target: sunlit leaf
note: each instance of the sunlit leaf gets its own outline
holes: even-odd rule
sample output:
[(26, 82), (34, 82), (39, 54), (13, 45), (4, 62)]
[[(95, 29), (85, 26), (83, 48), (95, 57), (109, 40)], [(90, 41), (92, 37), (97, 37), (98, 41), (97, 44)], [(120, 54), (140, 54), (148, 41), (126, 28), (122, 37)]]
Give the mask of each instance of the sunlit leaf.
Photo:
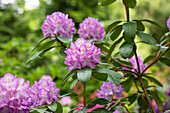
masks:
[(123, 28), (126, 35), (131, 38), (135, 38), (136, 28), (137, 30), (137, 25), (135, 21), (130, 21), (132, 22), (126, 22), (123, 24)]
[(145, 42), (148, 44), (152, 45), (156, 45), (157, 43), (155, 39), (149, 34), (142, 31), (137, 31), (137, 35)]
[(97, 4), (104, 6), (108, 5), (116, 1), (117, 0), (102, 0)]
[(86, 83), (90, 78), (92, 73), (92, 69), (88, 67), (86, 67), (80, 70), (78, 70), (77, 75), (78, 80), (82, 82), (82, 83)]

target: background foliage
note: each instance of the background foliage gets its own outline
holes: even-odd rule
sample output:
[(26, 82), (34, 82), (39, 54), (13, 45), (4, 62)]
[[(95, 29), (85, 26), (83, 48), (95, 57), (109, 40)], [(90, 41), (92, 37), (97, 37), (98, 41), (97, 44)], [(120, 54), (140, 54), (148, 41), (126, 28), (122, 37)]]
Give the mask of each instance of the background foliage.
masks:
[[(11, 0), (4, 2), (6, 0), (0, 0), (0, 77), (7, 73), (17, 74), (18, 77), (22, 77), (28, 80), (30, 80), (33, 85), (33, 81), (38, 80), (44, 75), (51, 75), (57, 86), (61, 88), (61, 94), (64, 93), (69, 92), (69, 83), (66, 83), (64, 87), (60, 86), (64, 77), (69, 71), (64, 69), (68, 67), (64, 65), (64, 58), (57, 54), (60, 52), (54, 48), (42, 57), (34, 60), (26, 66), (26, 62), (30, 57), (30, 53), (33, 48), (39, 40), (43, 38), (42, 30), (40, 29), (43, 21), (44, 21), (45, 17), (53, 12), (58, 11), (69, 14), (69, 18), (72, 18), (76, 25), (77, 30), (79, 28), (79, 24), (86, 18), (90, 16), (98, 19), (101, 21), (105, 28), (114, 21), (120, 19), (125, 21), (126, 17), (125, 16), (124, 7), (121, 0), (117, 0), (114, 4), (104, 7), (98, 4), (98, 0), (39, 0), (39, 5), (35, 7), (31, 8), (26, 7), (27, 1), (21, 0), (13, 0), (15, 1)], [(146, 26), (145, 31), (153, 35), (158, 41), (162, 35), (168, 31), (168, 29), (166, 25), (166, 21), (169, 16), (169, 8), (168, 0), (162, 0), (164, 1), (156, 0), (152, 1), (144, 0), (140, 1), (138, 0), (137, 7), (131, 11), (131, 21), (133, 18), (138, 19), (144, 18), (156, 21), (158, 23), (162, 26), (162, 28), (149, 24), (145, 22)], [(158, 62), (158, 63), (151, 67), (149, 71), (154, 73), (157, 72), (156, 78), (164, 84), (166, 89), (167, 85), (166, 85), (170, 80), (170, 68)], [(87, 95), (92, 95), (91, 97), (88, 97), (88, 101), (95, 98), (92, 94), (96, 95), (95, 94), (96, 89), (98, 89), (102, 82), (90, 80), (87, 87)], [(139, 43), (138, 53), (144, 60), (152, 51), (156, 50), (150, 46), (145, 44)], [(75, 98), (72, 106), (76, 106), (81, 100), (81, 98)], [(115, 50), (113, 54), (117, 53), (120, 45), (117, 45)], [(170, 56), (170, 52), (166, 54), (168, 58)], [(74, 37), (78, 37), (75, 33)], [(129, 94), (124, 93), (125, 96)], [(142, 48), (145, 46), (145, 49)], [(156, 48), (157, 50), (160, 48)]]

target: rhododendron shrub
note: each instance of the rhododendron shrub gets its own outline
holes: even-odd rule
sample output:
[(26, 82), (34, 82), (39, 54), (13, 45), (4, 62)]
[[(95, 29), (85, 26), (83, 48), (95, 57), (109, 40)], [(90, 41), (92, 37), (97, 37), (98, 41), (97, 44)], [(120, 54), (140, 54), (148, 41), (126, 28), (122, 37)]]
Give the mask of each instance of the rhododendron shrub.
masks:
[[(163, 85), (155, 78), (155, 74), (151, 73), (148, 73), (148, 69), (153, 65), (159, 61), (170, 67), (169, 63), (170, 59), (164, 55), (169, 51), (169, 42), (170, 32), (165, 33), (162, 37), (158, 37), (159, 41), (155, 39), (152, 35), (145, 32), (145, 28), (143, 21), (160, 26), (151, 20), (143, 19), (134, 19), (133, 22), (130, 18), (130, 12), (129, 8), (135, 8), (137, 0), (123, 0), (123, 5), (125, 6), (126, 16), (126, 21), (123, 19), (112, 23), (104, 30), (103, 24), (97, 19), (90, 17), (86, 18), (83, 22), (79, 24), (77, 35), (72, 35), (75, 33), (75, 29), (73, 20), (68, 18), (68, 15), (58, 11), (51, 14), (46, 17), (41, 28), (45, 38), (41, 39), (32, 51), (37, 51), (27, 62), (27, 64), (37, 57), (42, 56), (51, 49), (58, 49), (59, 53), (66, 60), (63, 62), (67, 67), (68, 73), (63, 80), (62, 85), (63, 85), (68, 81), (71, 83), (69, 88), (81, 96), (83, 95), (83, 102), (77, 103), (77, 107), (70, 110), (70, 113), (76, 112), (81, 113), (91, 112), (92, 113), (101, 113), (99, 112), (107, 113), (130, 112), (132, 107), (140, 112), (151, 112), (149, 113), (163, 112), (169, 109), (167, 106), (169, 93), (169, 88), (167, 92), (167, 99), (160, 96), (162, 95), (166, 95), (163, 91)], [(47, 79), (42, 79), (34, 84), (30, 89), (28, 81), (26, 84), (22, 78), (19, 83), (11, 78), (5, 78), (0, 86), (0, 98), (4, 97), (0, 103), (2, 110), (6, 110), (8, 106), (13, 110), (22, 110), (27, 111), (31, 110), (30, 107), (36, 107), (31, 109), (36, 110), (42, 110), (37, 107), (47, 105), (48, 109), (43, 109), (44, 112), (51, 111), (59, 113), (62, 113), (62, 107), (68, 106), (71, 102), (70, 94), (77, 95), (73, 93), (65, 94), (66, 97), (62, 97), (65, 95), (61, 95), (62, 99), (59, 101), (63, 104), (57, 103), (59, 96), (59, 89), (55, 87), (55, 83), (49, 81), (53, 80), (45, 77)], [(97, 99), (90, 101), (86, 99), (87, 95), (86, 87), (89, 81), (98, 81), (99, 84), (95, 84)], [(149, 47), (158, 48), (150, 55), (146, 55), (146, 59), (140, 56), (140, 49), (137, 53), (138, 43), (142, 43), (150, 45)], [(115, 0), (104, 0), (99, 2), (99, 4), (105, 6), (117, 1)], [(119, 52), (114, 55), (116, 46), (119, 46)], [(167, 20), (167, 27), (170, 28), (170, 17)], [(16, 88), (14, 88), (7, 84), (8, 82)], [(15, 106), (13, 105), (19, 101), (21, 102)], [(8, 90), (3, 87), (5, 83)], [(137, 90), (130, 91), (133, 87)], [(142, 47), (145, 53), (145, 46)], [(19, 91), (24, 87), (23, 92)], [(98, 85), (103, 81), (103, 85)], [(78, 85), (82, 87), (78, 90)], [(136, 39), (141, 41), (137, 43)], [(19, 86), (19, 90), (15, 91)], [(10, 92), (6, 95), (6, 91)]]
[(29, 113), (31, 109), (32, 106), (32, 108), (37, 107), (39, 107), (43, 105), (48, 105), (52, 103), (53, 102), (57, 102), (59, 97), (60, 97), (59, 92), (59, 88), (55, 88), (55, 83), (50, 81), (49, 79), (40, 79), (40, 81), (35, 81), (35, 83), (31, 88), (29, 82), (30, 81), (25, 82), (24, 78), (18, 78), (10, 73), (7, 73), (3, 76), (5, 77), (0, 78), (0, 112), (3, 113)]

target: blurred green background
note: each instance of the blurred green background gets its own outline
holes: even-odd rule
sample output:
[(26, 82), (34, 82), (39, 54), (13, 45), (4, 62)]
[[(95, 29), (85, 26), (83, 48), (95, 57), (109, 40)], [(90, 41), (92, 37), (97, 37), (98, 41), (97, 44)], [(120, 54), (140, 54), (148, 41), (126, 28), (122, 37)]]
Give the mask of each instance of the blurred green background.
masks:
[[(69, 83), (71, 80), (62, 88), (61, 84), (64, 77), (69, 71), (64, 68), (68, 68), (64, 64), (64, 58), (59, 55), (57, 49), (54, 49), (46, 53), (43, 57), (34, 59), (30, 64), (26, 65), (26, 62), (31, 55), (31, 51), (38, 41), (43, 38), (43, 34), (41, 30), (41, 26), (46, 16), (51, 14), (56, 11), (61, 11), (61, 12), (69, 14), (69, 18), (72, 18), (75, 23), (76, 29), (79, 29), (79, 24), (86, 18), (90, 16), (96, 18), (101, 21), (105, 29), (108, 25), (117, 20), (121, 20), (125, 21), (126, 19), (124, 7), (121, 0), (117, 0), (114, 4), (107, 6), (98, 6), (98, 0), (24, 0), (0, 0), (0, 74), (1, 78), (5, 73), (12, 73), (13, 75), (17, 74), (18, 77), (22, 77), (30, 81), (32, 85), (34, 80), (38, 80), (44, 75), (51, 75), (57, 86), (61, 88), (62, 92), (61, 93), (69, 92)], [(130, 15), (131, 20), (136, 19), (149, 19), (154, 21), (160, 24), (162, 28), (147, 23), (143, 23), (146, 25), (145, 32), (152, 34), (156, 38), (158, 43), (160, 38), (164, 33), (168, 32), (168, 29), (166, 25), (166, 21), (170, 14), (169, 10), (170, 7), (169, 0), (137, 0), (137, 6), (133, 9), (130, 10)], [(168, 77), (170, 72), (170, 68), (158, 62), (158, 63), (151, 67), (150, 72), (158, 73), (157, 78), (162, 81), (162, 83), (170, 81), (170, 77)], [(149, 54), (153, 54), (151, 52), (159, 49), (154, 48), (145, 44), (138, 44), (138, 55), (142, 56), (142, 59), (146, 58)], [(88, 83), (90, 87), (87, 87), (88, 95), (89, 95), (94, 91), (99, 88), (102, 82), (96, 81), (89, 81)], [(74, 37), (79, 37), (75, 32)], [(118, 51), (119, 46), (118, 46), (115, 51)], [(99, 84), (97, 88), (95, 84)], [(170, 53), (167, 54), (169, 57)]]

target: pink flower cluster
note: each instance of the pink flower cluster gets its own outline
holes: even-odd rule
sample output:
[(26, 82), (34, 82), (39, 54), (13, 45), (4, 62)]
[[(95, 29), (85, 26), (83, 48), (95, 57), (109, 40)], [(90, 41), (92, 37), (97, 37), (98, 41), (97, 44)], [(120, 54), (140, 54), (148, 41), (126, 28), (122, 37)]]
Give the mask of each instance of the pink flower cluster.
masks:
[(170, 32), (170, 15), (169, 18), (167, 20), (167, 26), (169, 29)]
[(65, 57), (65, 61), (64, 63), (69, 66), (69, 71), (71, 71), (78, 68), (79, 66), (79, 69), (86, 67), (89, 67), (93, 69), (95, 68), (95, 64), (100, 62), (99, 55), (100, 57), (101, 53), (100, 49), (95, 46), (94, 43), (92, 44), (89, 42), (88, 42), (82, 38), (80, 38), (75, 41), (75, 44), (73, 43), (72, 42), (70, 48), (65, 51), (65, 52), (67, 55), (66, 59)]
[[(138, 68), (136, 60), (135, 55), (133, 57), (129, 59), (127, 58), (126, 60), (131, 62), (132, 66), (132, 67), (135, 68), (131, 71), (136, 72), (134, 69), (135, 69), (138, 71)], [(142, 72), (146, 67), (145, 63), (144, 65), (142, 58), (141, 60), (141, 56), (138, 56), (138, 59), (140, 68), (140, 72)], [(122, 67), (123, 68), (121, 69), (130, 70), (124, 67)]]
[(45, 104), (50, 104), (54, 101), (56, 102), (59, 97), (58, 92), (59, 92), (59, 88), (56, 89), (55, 87), (55, 83), (48, 80), (42, 79), (38, 82), (35, 81), (35, 84), (31, 87), (30, 88), (29, 81), (25, 82), (23, 81), (26, 81), (22, 78), (17, 78), (11, 74), (9, 73), (8, 73), (3, 76), (5, 77), (0, 78), (0, 112), (3, 113), (29, 113), (30, 109), (30, 107), (41, 106)]
[(32, 93), (30, 94), (33, 102), (33, 106), (32, 104), (33, 108), (35, 106), (41, 106), (45, 104), (50, 104), (54, 101), (57, 102), (57, 98), (61, 97), (58, 94), (60, 90), (59, 88), (55, 88), (56, 83), (52, 82), (51, 83), (49, 79), (41, 79), (37, 82), (38, 81), (35, 81), (33, 86), (32, 87), (30, 92)]
[(62, 97), (60, 101), (63, 106), (70, 105), (71, 105), (71, 100), (70, 96), (64, 96), (66, 97)]
[(5, 113), (20, 113), (20, 112), (24, 113), (28, 112), (29, 113), (30, 108), (31, 104), (30, 100), (29, 91), (30, 90), (29, 81), (25, 82), (23, 81), (26, 81), (22, 78), (16, 78), (16, 75), (15, 78), (12, 74), (8, 73), (6, 74), (5, 74), (3, 78), (0, 78), (0, 112)]
[(52, 38), (55, 38), (55, 36), (66, 37), (71, 37), (72, 39), (73, 35), (71, 34), (75, 32), (74, 24), (75, 25), (72, 21), (72, 19), (68, 19), (68, 14), (64, 15), (66, 14), (59, 12), (54, 12), (53, 14), (49, 15), (48, 14), (46, 21), (45, 19), (41, 28), (45, 37), (47, 37), (51, 35)]
[(104, 98), (108, 100), (112, 99), (112, 98), (115, 93), (116, 97), (122, 97), (122, 92), (125, 90), (121, 87), (123, 86), (121, 85), (116, 86), (116, 85), (110, 82), (103, 82), (103, 86), (102, 84), (100, 88), (102, 90), (96, 90), (98, 91), (97, 96), (97, 97), (102, 98)]
[(94, 41), (104, 39), (105, 33), (106, 35), (104, 28), (103, 28), (98, 20), (91, 17), (86, 18), (82, 23), (80, 23), (79, 27), (80, 25), (79, 31), (78, 29), (78, 33), (80, 37), (81, 38), (88, 39), (93, 38)]

